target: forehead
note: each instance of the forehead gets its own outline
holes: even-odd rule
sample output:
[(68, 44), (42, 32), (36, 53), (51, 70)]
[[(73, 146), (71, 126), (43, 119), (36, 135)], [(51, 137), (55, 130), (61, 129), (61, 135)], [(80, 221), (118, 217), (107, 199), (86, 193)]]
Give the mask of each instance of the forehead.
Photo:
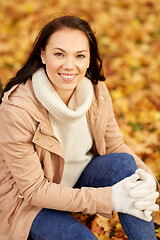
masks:
[(68, 28), (64, 28), (60, 30), (59, 30), (51, 35), (47, 44), (46, 48), (60, 48), (68, 50), (68, 48), (70, 49), (77, 50), (77, 51), (81, 49), (82, 50), (89, 50), (89, 42), (88, 38), (85, 33), (79, 30), (75, 29)]

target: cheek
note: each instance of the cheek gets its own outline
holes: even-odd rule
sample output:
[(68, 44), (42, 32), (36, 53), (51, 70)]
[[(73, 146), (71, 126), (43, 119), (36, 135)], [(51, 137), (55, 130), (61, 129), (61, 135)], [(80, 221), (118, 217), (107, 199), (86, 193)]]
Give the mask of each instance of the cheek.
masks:
[(59, 67), (59, 65), (54, 61), (49, 61), (47, 62), (46, 63), (46, 70), (47, 70), (53, 73), (56, 72)]
[(51, 63), (47, 64), (46, 62), (46, 70), (48, 77), (52, 82), (54, 78), (55, 80), (56, 78), (57, 75), (58, 77), (57, 70), (57, 66), (55, 64)]
[(89, 63), (86, 62), (84, 63), (79, 64), (79, 68), (82, 72), (86, 72), (87, 68), (89, 64)]

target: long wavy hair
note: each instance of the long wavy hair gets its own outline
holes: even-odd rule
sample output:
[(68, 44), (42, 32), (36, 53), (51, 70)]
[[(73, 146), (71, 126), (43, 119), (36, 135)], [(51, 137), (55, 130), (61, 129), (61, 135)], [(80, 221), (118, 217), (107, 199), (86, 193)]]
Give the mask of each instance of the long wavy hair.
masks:
[(51, 35), (59, 30), (60, 30), (67, 27), (68, 28), (79, 30), (85, 33), (89, 41), (90, 49), (90, 65), (88, 69), (87, 68), (86, 77), (88, 77), (92, 82), (92, 83), (96, 85), (98, 81), (102, 81), (106, 80), (102, 72), (102, 61), (100, 57), (96, 38), (91, 28), (88, 23), (84, 20), (78, 17), (74, 16), (66, 15), (67, 16), (58, 17), (51, 21), (46, 25), (44, 27), (39, 33), (33, 45), (33, 48), (27, 60), (21, 69), (17, 72), (15, 77), (11, 78), (7, 84), (6, 85), (3, 91), (0, 99), (0, 103), (2, 102), (2, 98), (5, 92), (6, 92), (11, 89), (14, 85), (20, 84), (24, 82), (25, 83), (38, 69), (43, 67), (44, 69), (44, 64), (42, 63), (41, 56), (41, 50), (44, 50), (48, 42)]

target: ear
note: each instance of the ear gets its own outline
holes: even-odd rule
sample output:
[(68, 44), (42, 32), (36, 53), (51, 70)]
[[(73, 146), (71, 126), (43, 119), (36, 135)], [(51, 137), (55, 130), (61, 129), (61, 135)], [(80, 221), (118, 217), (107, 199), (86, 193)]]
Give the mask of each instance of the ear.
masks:
[(41, 59), (43, 64), (45, 64), (45, 52), (42, 48), (41, 50)]

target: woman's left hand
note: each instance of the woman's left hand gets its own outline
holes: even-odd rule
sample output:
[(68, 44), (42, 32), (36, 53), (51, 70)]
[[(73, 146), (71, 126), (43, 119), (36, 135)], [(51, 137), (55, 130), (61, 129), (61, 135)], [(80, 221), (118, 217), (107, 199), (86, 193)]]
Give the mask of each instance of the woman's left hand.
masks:
[(156, 192), (156, 182), (154, 178), (150, 174), (146, 172), (142, 169), (137, 169), (135, 173), (135, 174), (139, 175), (139, 177), (138, 181), (132, 182), (127, 184), (126, 187), (129, 192), (129, 195), (134, 198), (135, 198), (135, 207), (140, 210), (143, 210), (146, 215), (146, 216), (151, 214), (153, 210), (154, 211), (158, 211), (159, 207), (156, 203), (156, 199), (158, 198), (159, 194), (160, 193)]

